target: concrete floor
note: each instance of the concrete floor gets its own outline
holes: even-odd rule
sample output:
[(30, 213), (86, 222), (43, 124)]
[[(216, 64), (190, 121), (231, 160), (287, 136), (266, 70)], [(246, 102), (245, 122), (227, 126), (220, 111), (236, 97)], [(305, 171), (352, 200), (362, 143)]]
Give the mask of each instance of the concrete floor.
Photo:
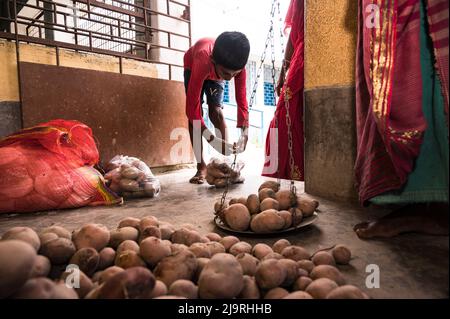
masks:
[[(449, 244), (448, 237), (441, 237), (407, 234), (392, 239), (363, 241), (356, 236), (352, 229), (353, 225), (368, 218), (384, 215), (387, 211), (363, 209), (353, 204), (339, 203), (317, 198), (320, 202), (320, 211), (318, 220), (311, 226), (282, 236), (295, 244), (302, 245), (311, 252), (340, 243), (348, 245), (352, 251), (353, 255), (350, 265), (340, 268), (348, 282), (361, 288), (374, 298), (449, 298), (448, 278), (449, 266)], [(221, 192), (207, 185), (192, 185), (187, 182), (194, 170), (186, 169), (159, 176), (163, 187), (159, 198), (127, 201), (122, 207), (99, 207), (16, 215), (0, 215), (0, 234), (4, 233), (8, 228), (16, 226), (28, 226), (37, 230), (52, 225), (60, 225), (72, 230), (78, 228), (86, 223), (101, 223), (110, 228), (114, 228), (123, 217), (130, 216), (140, 218), (152, 214), (161, 220), (170, 222), (177, 226), (186, 223), (194, 224), (201, 233), (216, 232), (224, 236), (228, 234), (215, 227), (213, 220), (213, 205), (216, 199), (220, 198)], [(259, 176), (247, 176), (246, 183), (233, 186), (229, 193), (230, 197), (246, 196), (255, 192), (264, 179)], [(380, 288), (374, 289), (365, 288), (366, 268), (370, 264), (377, 264), (380, 270)], [(281, 237), (254, 237), (240, 237), (252, 244), (263, 242), (271, 245)], [(298, 192), (304, 191), (303, 183), (298, 183)]]

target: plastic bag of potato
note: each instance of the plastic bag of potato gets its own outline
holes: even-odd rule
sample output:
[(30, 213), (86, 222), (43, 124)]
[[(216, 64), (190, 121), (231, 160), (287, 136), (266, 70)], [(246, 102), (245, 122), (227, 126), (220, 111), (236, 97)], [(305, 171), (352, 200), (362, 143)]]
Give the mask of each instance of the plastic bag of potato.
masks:
[(106, 173), (104, 177), (108, 182), (109, 188), (118, 194), (126, 198), (157, 197), (161, 188), (159, 180), (155, 177), (148, 166), (138, 158), (120, 155), (116, 155), (106, 166)]
[(226, 186), (226, 179), (229, 174), (229, 182), (233, 184), (240, 183), (244, 182), (245, 178), (241, 176), (241, 171), (245, 165), (242, 161), (237, 161), (234, 170), (231, 169), (232, 161), (230, 158), (218, 159), (220, 158), (212, 158), (210, 162), (207, 166), (207, 173), (206, 180), (208, 184), (213, 185), (217, 188), (222, 188)]

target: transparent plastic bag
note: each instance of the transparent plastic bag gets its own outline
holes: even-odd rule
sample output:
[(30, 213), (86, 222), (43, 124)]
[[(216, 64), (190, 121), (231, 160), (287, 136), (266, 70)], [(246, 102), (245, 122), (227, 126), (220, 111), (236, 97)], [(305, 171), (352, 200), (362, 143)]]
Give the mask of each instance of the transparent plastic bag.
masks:
[(206, 180), (208, 184), (213, 185), (217, 188), (222, 188), (226, 186), (226, 179), (229, 174), (229, 181), (231, 184), (242, 183), (246, 180), (242, 175), (241, 177), (241, 171), (245, 165), (243, 162), (238, 160), (234, 169), (231, 169), (233, 159), (228, 157), (220, 158), (215, 157), (211, 159), (209, 164), (207, 166), (207, 171)]
[(105, 176), (104, 176), (107, 181), (109, 188), (118, 194), (126, 198), (157, 197), (161, 189), (161, 186), (159, 181), (153, 174), (148, 166), (138, 158), (121, 155), (118, 155), (109, 161), (105, 168), (106, 172)]

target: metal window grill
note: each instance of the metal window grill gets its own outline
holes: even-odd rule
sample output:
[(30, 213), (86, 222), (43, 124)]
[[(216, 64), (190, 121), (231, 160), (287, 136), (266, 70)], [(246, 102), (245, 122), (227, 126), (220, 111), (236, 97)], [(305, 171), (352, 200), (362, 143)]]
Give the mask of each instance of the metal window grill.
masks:
[[(103, 54), (119, 57), (120, 65), (122, 71), (122, 58), (128, 58), (166, 65), (169, 69), (169, 79), (171, 79), (172, 67), (183, 68), (182, 61), (174, 62), (165, 62), (155, 58), (152, 50), (163, 50), (180, 54), (185, 52), (188, 47), (180, 47), (174, 39), (184, 39), (186, 44), (191, 45), (190, 10), (190, 0), (165, 0), (165, 12), (161, 12), (151, 9), (151, 0), (1, 0), (0, 9), (0, 38), (45, 45), (56, 48), (57, 61), (59, 65), (59, 47), (73, 50)], [(170, 26), (160, 27), (158, 23), (152, 26), (152, 22), (159, 18), (187, 25), (185, 33), (175, 32)], [(163, 46), (158, 40), (162, 34), (167, 39)]]

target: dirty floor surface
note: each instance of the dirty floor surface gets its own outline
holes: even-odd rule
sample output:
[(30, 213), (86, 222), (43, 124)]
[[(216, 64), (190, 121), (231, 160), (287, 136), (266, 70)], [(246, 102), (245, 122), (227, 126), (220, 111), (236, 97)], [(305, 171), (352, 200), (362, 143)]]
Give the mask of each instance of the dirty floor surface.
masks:
[[(447, 237), (439, 237), (414, 234), (406, 234), (393, 239), (362, 241), (353, 232), (352, 225), (372, 217), (381, 216), (388, 211), (362, 209), (356, 205), (335, 202), (318, 198), (320, 202), (319, 217), (314, 224), (298, 231), (285, 234), (281, 237), (238, 237), (252, 244), (262, 242), (270, 245), (280, 238), (286, 238), (294, 244), (302, 245), (311, 252), (340, 243), (348, 245), (352, 249), (353, 257), (349, 266), (340, 267), (348, 282), (361, 288), (374, 298), (448, 298), (449, 241)], [(215, 226), (213, 219), (213, 204), (220, 196), (222, 192), (207, 185), (192, 185), (187, 182), (194, 170), (186, 169), (159, 176), (163, 187), (160, 196), (154, 199), (131, 200), (119, 207), (98, 207), (46, 212), (41, 213), (0, 216), (0, 234), (4, 233), (8, 228), (16, 226), (28, 226), (38, 230), (51, 225), (60, 225), (72, 230), (78, 228), (86, 223), (101, 223), (110, 228), (115, 227), (121, 219), (128, 216), (140, 218), (151, 214), (163, 221), (172, 222), (176, 227), (188, 222), (195, 225), (201, 233), (216, 232), (223, 236), (228, 234)], [(234, 185), (229, 193), (229, 197), (239, 197), (255, 193), (264, 179), (259, 176), (247, 176), (246, 183), (239, 185)], [(379, 266), (380, 276), (380, 287), (373, 289), (366, 288), (366, 268), (369, 264)], [(303, 183), (297, 183), (298, 192), (303, 192)]]

